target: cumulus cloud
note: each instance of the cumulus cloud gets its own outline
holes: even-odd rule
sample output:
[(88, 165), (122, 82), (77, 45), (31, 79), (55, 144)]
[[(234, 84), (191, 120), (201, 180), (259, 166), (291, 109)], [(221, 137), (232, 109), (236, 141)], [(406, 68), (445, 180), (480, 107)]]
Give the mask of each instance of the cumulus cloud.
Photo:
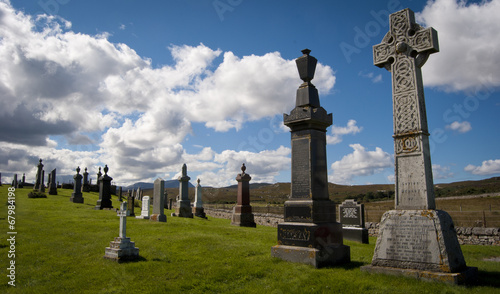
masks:
[(374, 72), (370, 72), (366, 73), (365, 71), (362, 71), (357, 74), (360, 76), (369, 79), (374, 83), (378, 83), (382, 81), (382, 74), (375, 75), (375, 73)]
[(455, 121), (449, 125), (446, 125), (446, 129), (450, 129), (456, 131), (457, 131), (460, 133), (465, 133), (471, 130), (472, 129), (471, 125), (468, 121), (458, 122), (460, 121)]
[(493, 160), (489, 160), (483, 161), (481, 166), (477, 166), (470, 164), (465, 167), (464, 170), (473, 174), (478, 175), (489, 175), (496, 174), (500, 173), (500, 159), (497, 159)]
[(472, 91), (484, 90), (486, 88), (500, 86), (500, 57), (498, 50), (500, 43), (498, 36), (500, 25), (498, 18), (500, 11), (500, 1), (496, 0), (488, 1), (482, 1), (478, 3), (469, 3), (465, 1), (447, 0), (428, 1), (422, 12), (416, 15), (417, 21), (426, 26), (430, 26), (438, 31), (440, 52), (431, 56), (429, 62), (423, 67), (424, 77), (426, 85), (442, 87), (450, 91), (459, 91), (463, 90)]
[(432, 164), (432, 168), (433, 176), (434, 179), (445, 179), (453, 177), (454, 173), (450, 172), (450, 168), (446, 166), (442, 166), (437, 164)]
[(361, 132), (362, 128), (363, 127), (359, 127), (355, 124), (357, 124), (356, 120), (349, 120), (346, 127), (341, 127), (334, 125), (331, 127), (331, 131), (332, 135), (327, 135), (327, 144), (331, 144), (333, 145), (342, 142), (342, 136), (350, 134), (355, 134)]
[(354, 149), (352, 153), (345, 156), (339, 161), (334, 162), (331, 166), (333, 172), (329, 177), (329, 181), (339, 184), (349, 184), (354, 177), (363, 176), (368, 176), (382, 171), (386, 168), (393, 166), (391, 155), (377, 146), (374, 151), (366, 151), (362, 145), (358, 144), (351, 144), (350, 147)]
[[(13, 144), (29, 159), (41, 157), (49, 164), (57, 164), (58, 172), (74, 174), (75, 164), (97, 170), (98, 165), (107, 164), (116, 183), (124, 183), (177, 173), (183, 162), (189, 162), (193, 170), (213, 172), (214, 177), (206, 182), (214, 186), (228, 181), (221, 176), (233, 178), (242, 160), (252, 166), (255, 181), (272, 181), (282, 168), (288, 168), (285, 162), (290, 150), (282, 147), (257, 153), (228, 150), (218, 153), (206, 148), (195, 154), (188, 154), (184, 148), (186, 136), (193, 133), (192, 122), (198, 122), (213, 130), (223, 132), (233, 129), (239, 130), (246, 122), (274, 117), (293, 108), (295, 91), (300, 82), (294, 60), (283, 59), (279, 52), (238, 57), (233, 53), (210, 48), (202, 44), (197, 46), (173, 45), (168, 48), (174, 63), (155, 68), (150, 59), (140, 56), (126, 44), (116, 44), (109, 42), (107, 33), (92, 36), (71, 31), (71, 23), (59, 17), (43, 15), (31, 16), (15, 10), (8, 1), (0, 1), (0, 111), (0, 148), (6, 148)], [(314, 82), (321, 94), (329, 93), (335, 85), (335, 75), (332, 67), (318, 63)], [(96, 152), (74, 151), (57, 146), (54, 136), (65, 139), (68, 146), (95, 144), (100, 148)], [(9, 161), (0, 168), (7, 171), (13, 169)], [(33, 170), (35, 163), (20, 167)]]

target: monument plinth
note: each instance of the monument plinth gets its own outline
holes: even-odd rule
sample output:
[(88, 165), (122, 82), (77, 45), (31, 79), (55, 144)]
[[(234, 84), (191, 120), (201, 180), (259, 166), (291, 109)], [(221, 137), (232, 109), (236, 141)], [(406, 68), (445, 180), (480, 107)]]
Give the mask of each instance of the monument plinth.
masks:
[(456, 284), (472, 282), (477, 278), (477, 268), (467, 267), (458, 241), (452, 220), (447, 212), (435, 209), (435, 198), (429, 144), (429, 137), (426, 114), (421, 68), (431, 54), (439, 51), (437, 32), (432, 28), (425, 29), (415, 23), (414, 14), (411, 10), (405, 9), (390, 15), (390, 31), (386, 34), (381, 43), (373, 47), (375, 66), (386, 68), (392, 74), (395, 160), (395, 210), (387, 211), (382, 217), (372, 264), (361, 268), (362, 270), (389, 274), (406, 275), (421, 279), (442, 281)]
[(251, 227), (255, 228), (256, 224), (254, 220), (254, 216), (252, 212), (252, 208), (250, 204), (250, 197), (249, 182), (251, 178), (249, 174), (245, 173), (246, 168), (244, 163), (241, 168), (242, 173), (238, 174), (236, 178), (237, 182), (238, 182), (237, 203), (233, 210), (231, 221), (231, 225), (243, 227)]
[(193, 218), (193, 215), (191, 207), (191, 203), (189, 199), (188, 190), (188, 185), (190, 178), (187, 174), (187, 167), (185, 163), (182, 167), (182, 175), (178, 178), (179, 184), (179, 199), (177, 202), (177, 206), (174, 213), (171, 215), (174, 216), (189, 218)]
[(116, 215), (120, 217), (120, 228), (119, 237), (115, 237), (113, 241), (110, 242), (110, 246), (105, 248), (105, 254), (104, 258), (109, 259), (120, 262), (137, 259), (139, 256), (139, 248), (135, 247), (135, 243), (130, 240), (130, 238), (126, 237), (126, 228), (127, 206), (127, 201), (121, 203), (121, 208)]
[(329, 199), (327, 175), (326, 140), (326, 130), (332, 123), (332, 115), (327, 113), (325, 109), (320, 106), (318, 91), (312, 83), (317, 62), (316, 58), (309, 55), (310, 49), (305, 49), (296, 61), (300, 77), (303, 81), (296, 93), (296, 106), (289, 115), (284, 114), (284, 124), (290, 128), (291, 134), (292, 157), (291, 162), (291, 194), (289, 200), (285, 202), (284, 215), (284, 223), (278, 224), (278, 245), (272, 247), (272, 256), (288, 261), (304, 263), (320, 267), (350, 262), (350, 247), (343, 245), (342, 226), (336, 220), (335, 204)]

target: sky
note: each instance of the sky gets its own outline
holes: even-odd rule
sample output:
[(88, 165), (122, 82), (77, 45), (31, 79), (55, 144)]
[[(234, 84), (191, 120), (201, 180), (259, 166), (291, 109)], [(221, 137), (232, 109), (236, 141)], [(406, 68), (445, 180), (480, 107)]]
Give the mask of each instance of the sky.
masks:
[(373, 65), (372, 46), (381, 42), (388, 29), (388, 15), (407, 7), (415, 12), (418, 24), (438, 30), (440, 52), (431, 55), (422, 69), (429, 129), (434, 183), (443, 183), (500, 176), (500, 45), (499, 30), (500, 0), (476, 1), (437, 0), (433, 1), (326, 1), (172, 0), (168, 1), (98, 0), (0, 0), (0, 170), (4, 184), (11, 181), (13, 174), (26, 174), (26, 182), (34, 182), (38, 160), (42, 157), (46, 173), (56, 168), (59, 180), (71, 179), (77, 166), (87, 168), (94, 182), (99, 167), (107, 165), (114, 184), (129, 185), (138, 182), (152, 182), (158, 177), (168, 180), (178, 178), (184, 162), (193, 181), (199, 177), (203, 186), (221, 187), (236, 184), (235, 178), (244, 162), (253, 182), (290, 182), (291, 156), (290, 131), (283, 123), (283, 115), (294, 109), (296, 88), (301, 84), (294, 60), (302, 55), (301, 50), (309, 48), (319, 62), (312, 82), (319, 90), (321, 106), (333, 115), (333, 125), (327, 129), (328, 180), (333, 183), (351, 185), (394, 183), (394, 159), (391, 73)]

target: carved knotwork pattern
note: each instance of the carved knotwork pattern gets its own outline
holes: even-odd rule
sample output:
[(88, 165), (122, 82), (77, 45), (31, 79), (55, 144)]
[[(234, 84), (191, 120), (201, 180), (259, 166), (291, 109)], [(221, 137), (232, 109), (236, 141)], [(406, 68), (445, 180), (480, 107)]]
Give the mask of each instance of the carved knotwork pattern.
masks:
[(396, 138), (395, 141), (395, 153), (398, 154), (406, 154), (414, 152), (417, 152), (421, 151), (421, 145), (420, 140), (421, 142), (420, 136), (416, 135), (414, 136), (408, 136), (400, 138)]
[(390, 22), (392, 26), (392, 35), (396, 37), (396, 43), (401, 42), (407, 42), (407, 33), (409, 29), (409, 22), (408, 17), (406, 11), (401, 11), (401, 13), (395, 13), (391, 15), (391, 19)]
[(347, 207), (343, 208), (343, 217), (346, 218), (357, 218), (357, 210), (356, 208), (352, 208)]
[(414, 62), (408, 58), (398, 58), (398, 59), (394, 67), (394, 93), (399, 93), (415, 89), (414, 72), (415, 71), (414, 66)]
[(394, 107), (395, 127), (395, 134), (398, 134), (410, 132), (418, 130), (418, 115), (417, 113), (418, 109), (415, 92), (411, 92), (395, 96)]
[(432, 47), (431, 33), (431, 29), (424, 29), (426, 30), (421, 30), (417, 32), (416, 33), (412, 41), (413, 41), (411, 45), (418, 52), (426, 50)]

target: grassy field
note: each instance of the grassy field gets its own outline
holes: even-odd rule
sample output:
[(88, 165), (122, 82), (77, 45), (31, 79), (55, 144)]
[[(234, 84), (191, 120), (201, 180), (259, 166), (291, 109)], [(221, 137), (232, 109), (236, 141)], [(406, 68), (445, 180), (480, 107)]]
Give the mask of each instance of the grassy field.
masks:
[[(351, 247), (351, 263), (341, 267), (318, 269), (300, 264), (289, 263), (270, 257), (270, 247), (276, 244), (277, 230), (271, 227), (243, 228), (231, 226), (229, 220), (210, 218), (208, 220), (173, 218), (167, 210), (167, 223), (158, 223), (127, 217), (127, 234), (140, 250), (140, 261), (119, 264), (103, 258), (105, 248), (118, 235), (119, 219), (114, 211), (99, 211), (93, 210), (97, 200), (97, 193), (84, 193), (85, 204), (75, 204), (68, 201), (72, 190), (58, 190), (59, 195), (36, 199), (27, 198), (28, 189), (16, 189), (15, 228), (17, 233), (15, 247), (16, 287), (8, 286), (7, 269), (9, 265), (8, 251), (7, 194), (7, 185), (0, 187), (0, 228), (4, 236), (0, 241), (0, 265), (4, 270), (0, 282), (0, 293), (115, 293), (119, 292), (138, 293), (355, 293), (500, 293), (500, 263), (483, 259), (500, 256), (500, 247), (476, 246), (461, 246), (468, 265), (479, 267), (480, 280), (479, 285), (467, 287), (419, 281), (407, 278), (371, 274), (359, 271), (359, 267), (370, 263), (376, 238), (370, 238), (370, 245), (344, 242)], [(118, 201), (114, 197), (113, 205), (118, 208)], [(136, 208), (137, 215), (141, 212)]]

